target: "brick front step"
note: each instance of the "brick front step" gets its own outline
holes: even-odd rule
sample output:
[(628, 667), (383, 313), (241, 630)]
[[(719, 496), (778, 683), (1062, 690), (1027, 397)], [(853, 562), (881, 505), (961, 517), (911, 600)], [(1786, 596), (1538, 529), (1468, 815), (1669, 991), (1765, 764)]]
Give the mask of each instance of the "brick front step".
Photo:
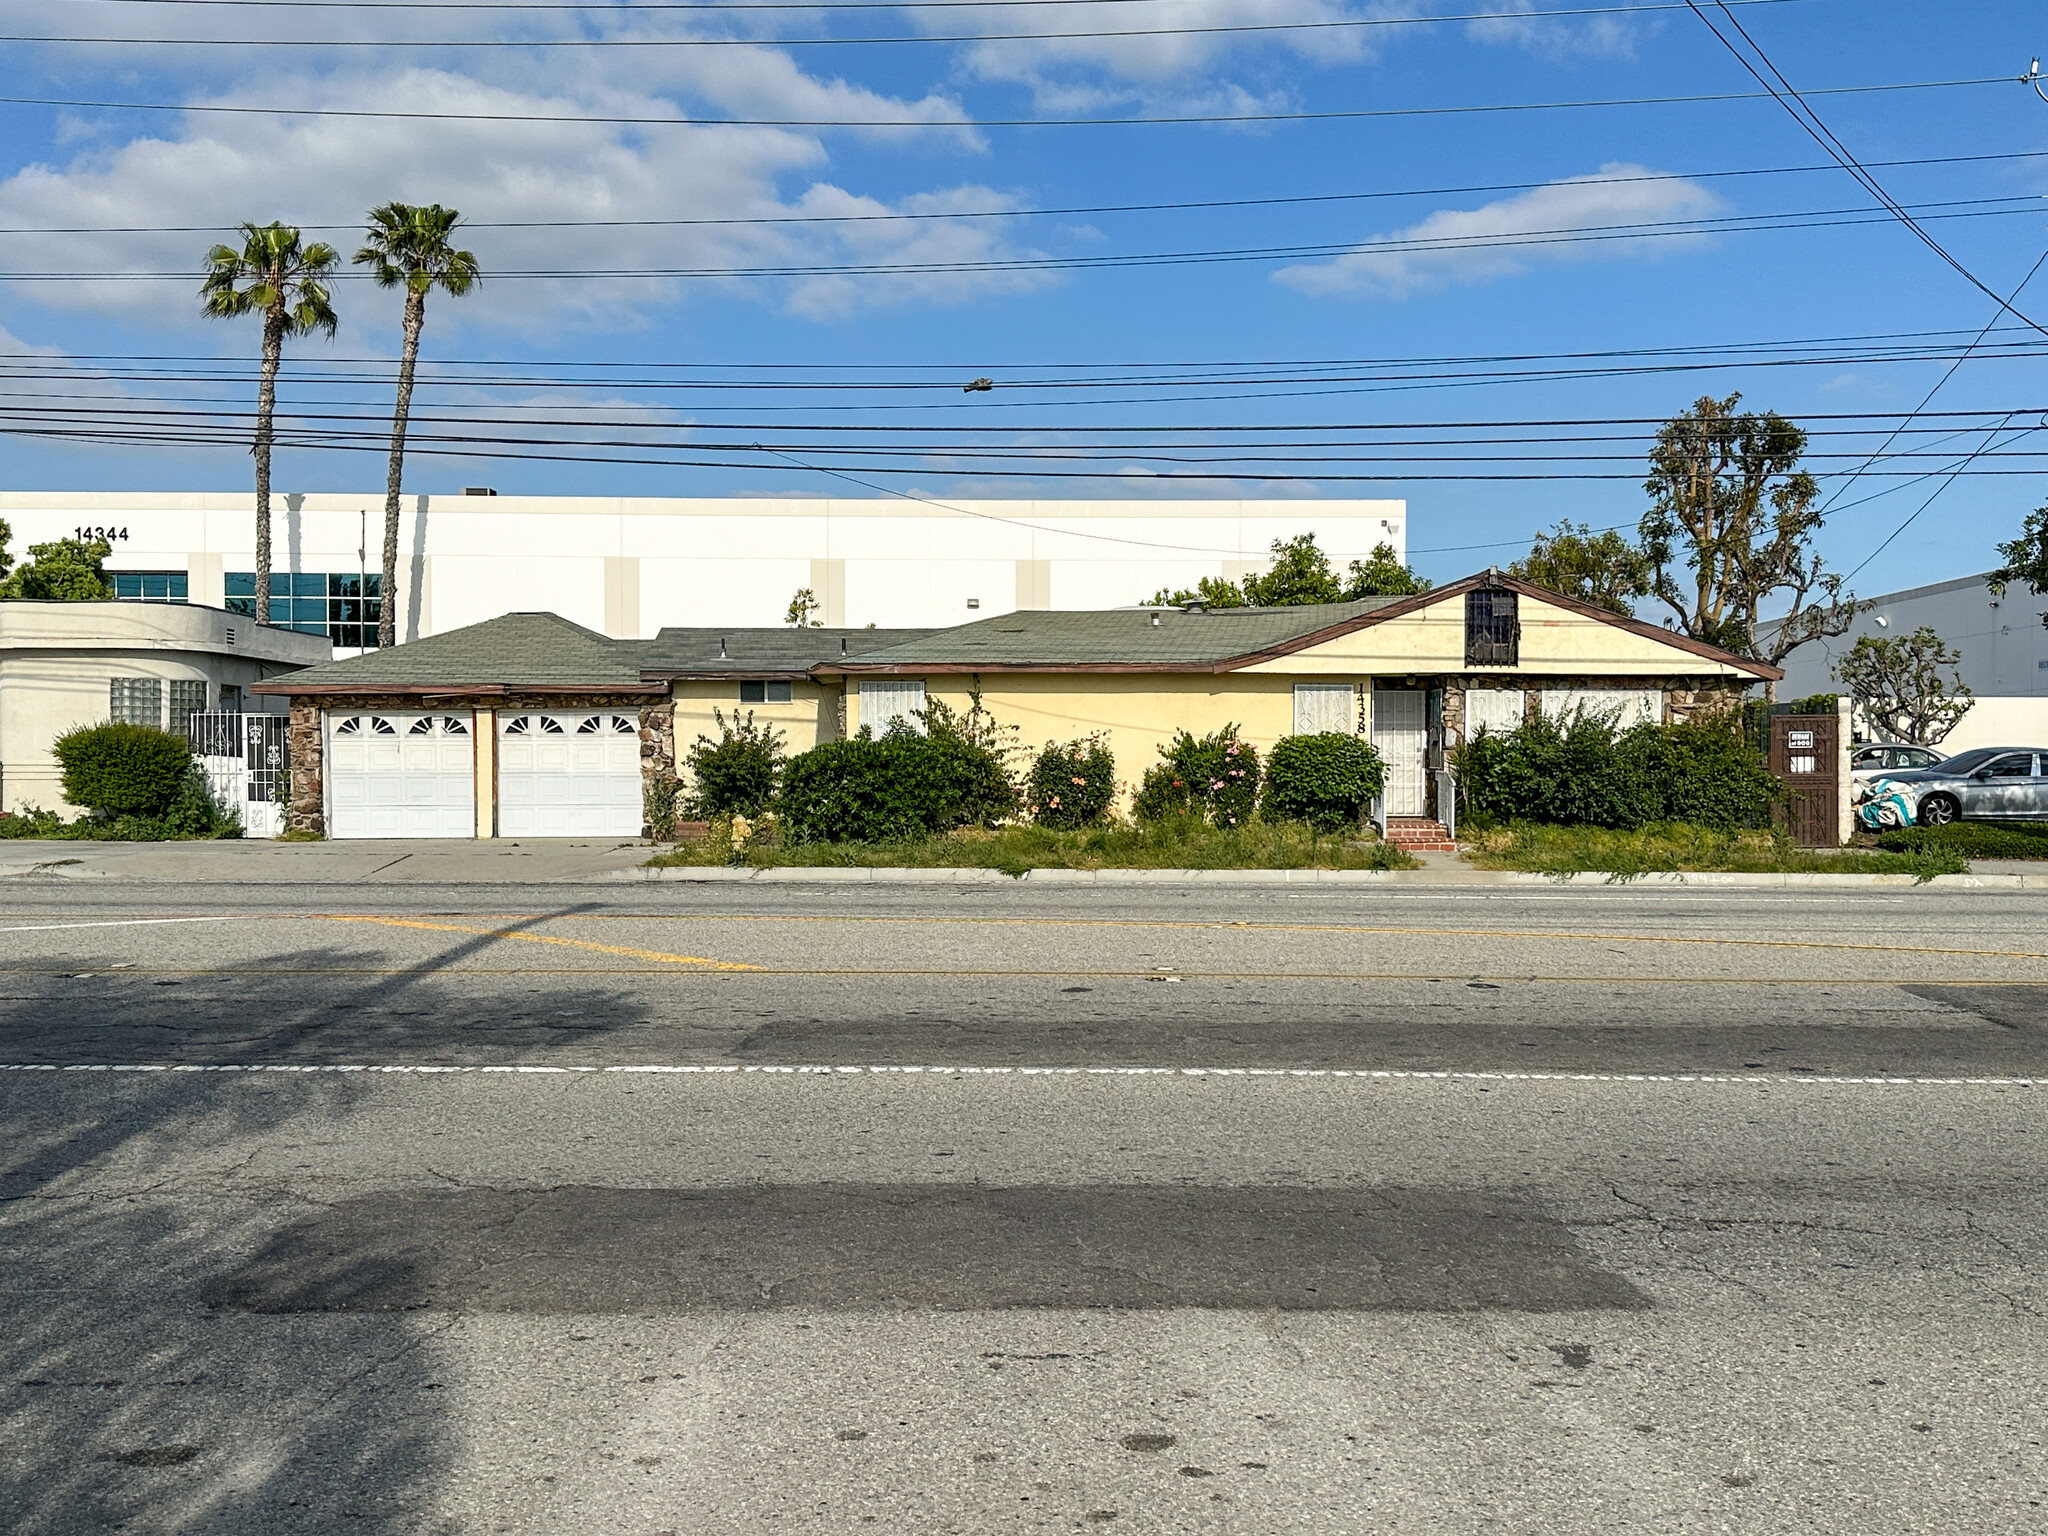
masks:
[(1386, 835), (1388, 841), (1406, 851), (1432, 851), (1455, 852), (1457, 846), (1446, 828), (1436, 820), (1423, 818), (1390, 818), (1387, 824)]

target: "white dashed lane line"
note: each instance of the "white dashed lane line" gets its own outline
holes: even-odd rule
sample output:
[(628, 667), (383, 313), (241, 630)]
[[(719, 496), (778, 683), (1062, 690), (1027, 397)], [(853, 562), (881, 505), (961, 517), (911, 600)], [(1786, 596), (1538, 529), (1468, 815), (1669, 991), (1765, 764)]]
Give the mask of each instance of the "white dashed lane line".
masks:
[(0, 933), (11, 933), (175, 924), (232, 922), (250, 920), (246, 914), (93, 921), (6, 927), (0, 929)]
[(1468, 1082), (1602, 1083), (1966, 1087), (2048, 1087), (2048, 1079), (2021, 1077), (1914, 1077), (1898, 1076), (1655, 1074), (1334, 1069), (1111, 1066), (784, 1065), (498, 1065), (162, 1063), (0, 1063), (0, 1073), (75, 1073), (330, 1075), (334, 1074), (611, 1076), (623, 1075), (740, 1077), (747, 1076), (911, 1076), (928, 1078), (1013, 1077), (1283, 1078)]

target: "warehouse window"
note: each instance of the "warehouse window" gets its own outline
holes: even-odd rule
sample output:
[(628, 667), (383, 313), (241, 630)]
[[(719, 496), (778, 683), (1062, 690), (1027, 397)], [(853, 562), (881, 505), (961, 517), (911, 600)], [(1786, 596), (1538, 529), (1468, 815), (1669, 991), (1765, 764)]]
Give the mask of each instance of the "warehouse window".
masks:
[(1473, 666), (1518, 666), (1519, 634), (1517, 594), (1508, 591), (1480, 589), (1467, 592), (1465, 599), (1466, 664)]
[(746, 680), (739, 683), (739, 698), (741, 703), (785, 704), (791, 702), (791, 684), (787, 681)]
[(159, 678), (110, 678), (109, 687), (109, 718), (111, 722), (133, 724), (160, 728), (163, 723), (163, 685)]
[[(270, 579), (272, 626), (325, 636), (337, 647), (355, 649), (376, 648), (381, 608), (381, 574), (273, 572)], [(233, 612), (255, 614), (255, 575), (249, 572), (225, 573), (226, 607)]]
[(188, 601), (188, 573), (183, 571), (115, 571), (105, 573), (117, 599), (124, 601), (171, 603), (184, 603)]

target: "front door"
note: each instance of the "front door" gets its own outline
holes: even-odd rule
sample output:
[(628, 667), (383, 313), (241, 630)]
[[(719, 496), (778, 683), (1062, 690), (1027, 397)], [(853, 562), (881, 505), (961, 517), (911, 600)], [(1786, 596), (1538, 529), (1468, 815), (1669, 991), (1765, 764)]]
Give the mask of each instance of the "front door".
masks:
[(1425, 692), (1418, 690), (1375, 690), (1371, 698), (1369, 733), (1372, 745), (1378, 750), (1386, 766), (1384, 809), (1387, 816), (1405, 817), (1425, 815), (1426, 800), (1425, 757), (1428, 740)]

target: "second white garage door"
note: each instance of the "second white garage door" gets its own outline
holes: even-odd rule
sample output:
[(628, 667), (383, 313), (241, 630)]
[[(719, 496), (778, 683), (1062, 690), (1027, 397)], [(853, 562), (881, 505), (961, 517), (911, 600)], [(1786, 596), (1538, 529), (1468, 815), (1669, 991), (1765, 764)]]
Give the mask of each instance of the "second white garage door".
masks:
[(498, 828), (499, 836), (638, 836), (644, 823), (638, 724), (635, 715), (606, 711), (589, 713), (532, 713), (499, 715)]

